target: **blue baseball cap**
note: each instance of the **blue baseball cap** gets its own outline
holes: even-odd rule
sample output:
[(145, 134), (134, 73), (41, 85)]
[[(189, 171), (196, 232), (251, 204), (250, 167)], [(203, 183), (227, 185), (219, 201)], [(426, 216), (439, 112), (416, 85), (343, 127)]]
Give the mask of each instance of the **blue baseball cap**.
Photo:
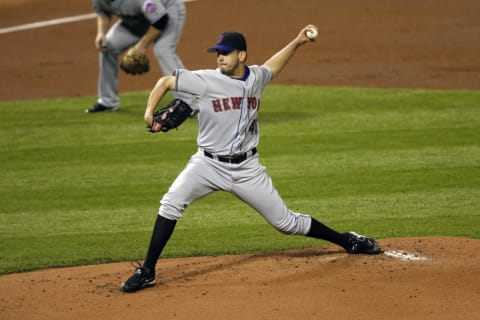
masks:
[(236, 50), (241, 51), (246, 51), (247, 49), (246, 41), (244, 37), (241, 33), (235, 32), (224, 32), (218, 36), (216, 45), (212, 47), (207, 50), (208, 52), (225, 51), (232, 51)]

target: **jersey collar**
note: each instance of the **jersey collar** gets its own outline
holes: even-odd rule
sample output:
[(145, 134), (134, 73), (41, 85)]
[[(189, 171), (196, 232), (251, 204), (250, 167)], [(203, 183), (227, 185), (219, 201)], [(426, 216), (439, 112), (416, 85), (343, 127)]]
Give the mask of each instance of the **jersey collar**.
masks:
[(243, 77), (241, 78), (233, 78), (233, 79), (242, 81), (246, 81), (250, 74), (250, 70), (247, 65), (246, 67), (245, 65), (245, 72)]

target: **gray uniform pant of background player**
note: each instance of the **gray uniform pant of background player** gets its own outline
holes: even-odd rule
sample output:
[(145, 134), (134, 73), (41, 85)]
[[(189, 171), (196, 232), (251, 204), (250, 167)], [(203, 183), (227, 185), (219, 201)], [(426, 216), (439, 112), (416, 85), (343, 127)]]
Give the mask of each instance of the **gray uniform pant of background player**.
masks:
[[(118, 57), (121, 52), (138, 42), (141, 37), (135, 35), (122, 25), (119, 19), (108, 32), (106, 36), (107, 40), (107, 51), (99, 54), (99, 65), (98, 102), (108, 107), (118, 107), (120, 103), (118, 95)], [(182, 33), (186, 12), (183, 3), (168, 8), (169, 20), (166, 29), (162, 31), (161, 35), (154, 43), (153, 50), (164, 75), (172, 75), (175, 69), (184, 67), (180, 59), (176, 53), (176, 47)]]
[(239, 164), (225, 163), (205, 156), (201, 149), (192, 156), (186, 167), (178, 176), (162, 199), (159, 214), (165, 218), (172, 220), (179, 220), (183, 212), (191, 202), (206, 196), (217, 190), (228, 191), (249, 205), (263, 216), (265, 220), (282, 233), (304, 235), (309, 233), (311, 226), (311, 217), (307, 215), (296, 213), (289, 210), (273, 185), (271, 178), (266, 172), (265, 167), (260, 164), (258, 154), (251, 157)]

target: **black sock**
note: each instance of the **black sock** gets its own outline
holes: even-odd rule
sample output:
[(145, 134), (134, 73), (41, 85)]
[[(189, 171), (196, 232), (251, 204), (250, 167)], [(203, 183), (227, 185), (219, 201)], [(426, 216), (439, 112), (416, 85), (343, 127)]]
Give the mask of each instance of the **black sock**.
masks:
[(147, 268), (152, 272), (154, 272), (157, 261), (160, 255), (168, 241), (174, 230), (177, 220), (170, 220), (158, 215), (156, 220), (151, 239), (146, 258), (144, 262), (143, 266)]
[(333, 230), (328, 227), (320, 222), (312, 218), (311, 227), (310, 231), (306, 236), (314, 238), (326, 240), (333, 243), (345, 248), (348, 244), (346, 238), (343, 234)]

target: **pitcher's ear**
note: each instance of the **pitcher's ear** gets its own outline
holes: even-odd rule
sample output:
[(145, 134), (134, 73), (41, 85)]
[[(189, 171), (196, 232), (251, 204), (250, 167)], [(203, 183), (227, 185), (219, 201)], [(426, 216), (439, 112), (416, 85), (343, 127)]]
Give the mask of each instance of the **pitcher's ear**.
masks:
[(239, 54), (239, 58), (241, 62), (245, 62), (247, 58), (247, 52), (245, 51), (240, 51)]

